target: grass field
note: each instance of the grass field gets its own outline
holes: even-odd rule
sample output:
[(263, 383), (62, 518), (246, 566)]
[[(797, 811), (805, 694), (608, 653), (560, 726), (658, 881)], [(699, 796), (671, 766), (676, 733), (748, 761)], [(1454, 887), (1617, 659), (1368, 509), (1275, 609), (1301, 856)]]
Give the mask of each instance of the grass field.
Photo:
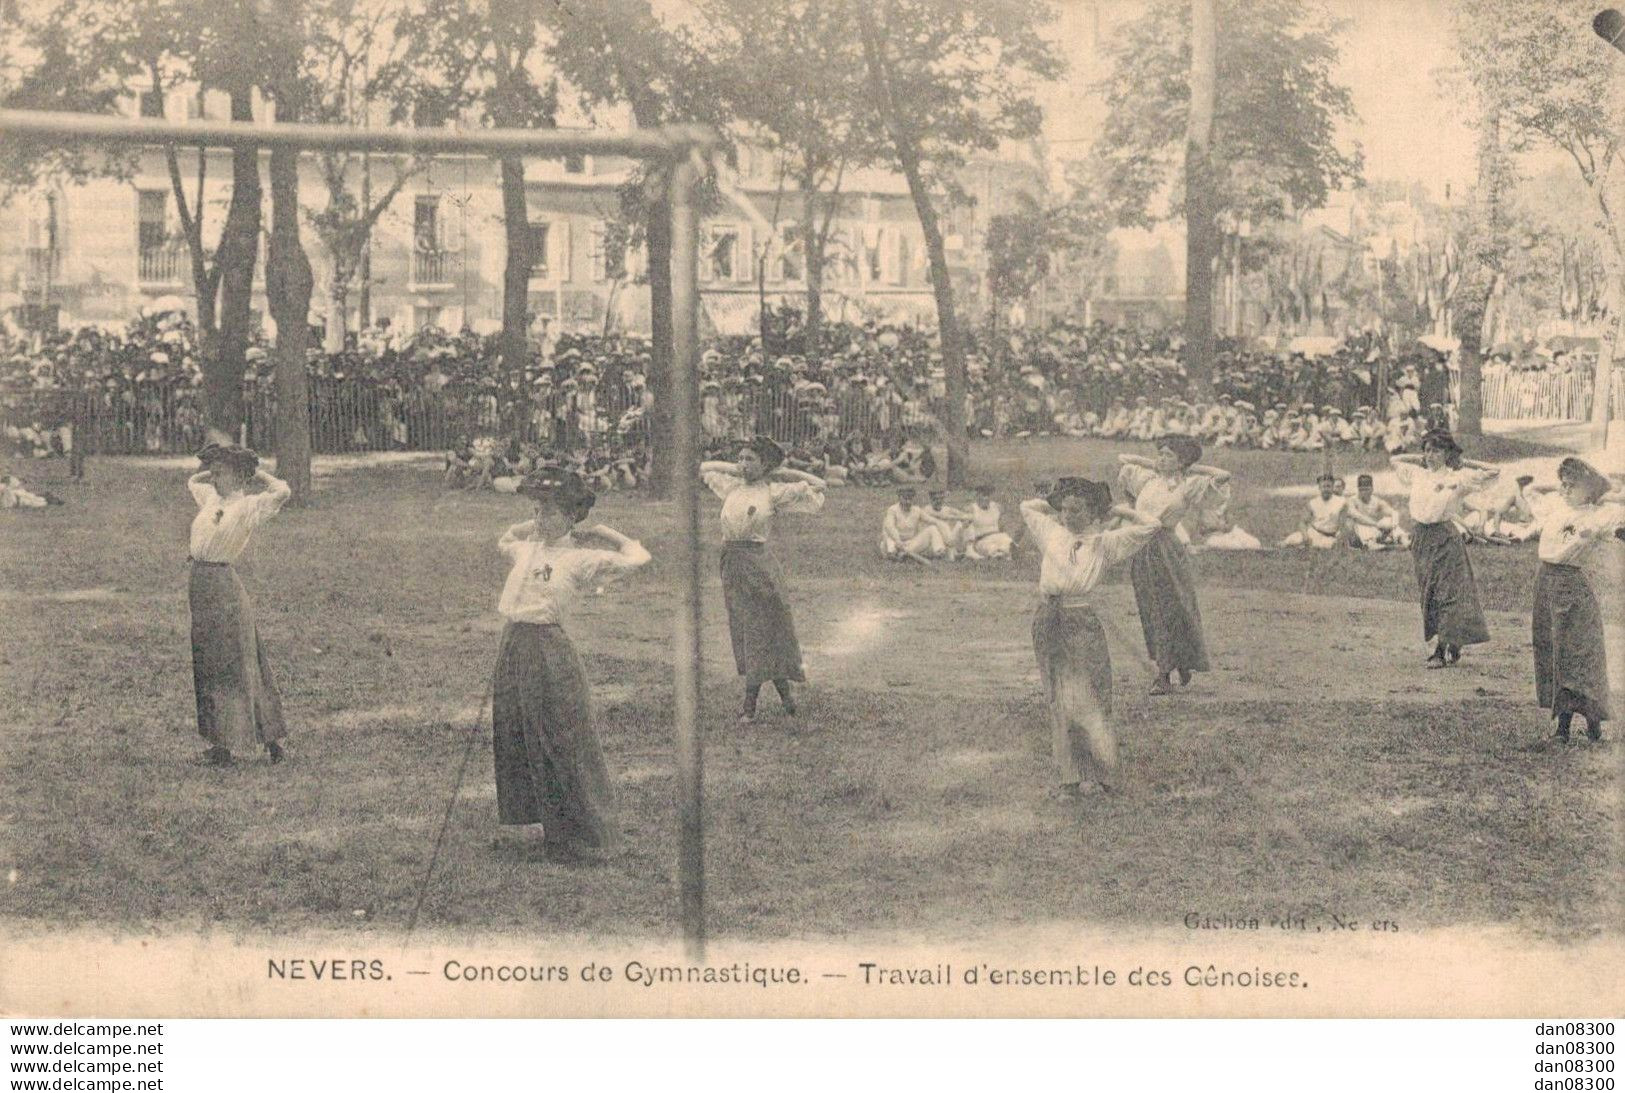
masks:
[[(1569, 938), (1619, 927), (1620, 746), (1549, 746), (1549, 724), (1533, 706), (1527, 635), (1534, 548), (1473, 549), (1494, 639), (1453, 672), (1424, 672), (1410, 555), (1303, 552), (1197, 556), (1195, 564), (1214, 667), (1179, 698), (1151, 698), (1131, 592), (1120, 575), (1098, 598), (1112, 638), (1126, 784), (1123, 794), (1071, 803), (1052, 798), (1047, 734), (1028, 637), (1037, 563), (1030, 553), (1007, 567), (890, 567), (873, 550), (887, 491), (833, 490), (823, 515), (782, 520), (777, 548), (786, 563), (810, 678), (797, 722), (776, 715), (742, 729), (713, 556), (707, 562), (706, 704), (709, 888), (714, 937), (838, 937), (857, 930), (977, 930), (1070, 922), (1176, 927), (1186, 912), (1241, 915), (1344, 908), (1417, 926), (1498, 924)], [(526, 509), (515, 497), (441, 492), (431, 463), (344, 468), (322, 478), (314, 506), (286, 513), (260, 532), (240, 568), (258, 609), (291, 726), (290, 762), (217, 772), (196, 767), (183, 556), (192, 507), (177, 466), (98, 460), (62, 509), (4, 515), (0, 622), (5, 699), (0, 913), (17, 920), (118, 928), (403, 930), (471, 730), (479, 737), (421, 922), (434, 929), (670, 936), (675, 930), (675, 815), (669, 739), (673, 508), (623, 494), (604, 498), (594, 516), (643, 539), (656, 561), (585, 607), (570, 627), (586, 658), (626, 839), (607, 864), (571, 867), (526, 863), (497, 850), (488, 720), (478, 721), (501, 623), (493, 608), (506, 569), (494, 539)], [(1292, 528), (1302, 501), (1269, 492), (1313, 479), (1318, 458), (1238, 452), (1215, 457), (1239, 476), (1233, 517), (1268, 543)], [(1112, 448), (1059, 439), (977, 448), (979, 471), (998, 482), (1007, 513), (1034, 477), (1109, 471)]]

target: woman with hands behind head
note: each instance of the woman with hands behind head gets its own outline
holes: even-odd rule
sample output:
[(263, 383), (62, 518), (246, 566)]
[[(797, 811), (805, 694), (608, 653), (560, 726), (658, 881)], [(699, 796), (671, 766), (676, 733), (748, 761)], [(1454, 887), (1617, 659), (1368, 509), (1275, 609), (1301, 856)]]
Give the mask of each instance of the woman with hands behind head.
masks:
[(592, 720), (589, 683), (581, 660), (562, 625), (576, 599), (606, 578), (631, 572), (649, 562), (650, 554), (636, 541), (603, 524), (581, 527), (597, 499), (575, 473), (549, 463), (525, 476), (517, 492), (534, 503), (534, 518), (508, 528), (497, 543), (512, 563), (497, 606), (505, 619), (493, 682), (493, 747), (500, 823), (511, 826), (541, 825), (543, 854), (548, 860), (569, 861), (613, 843), (611, 784)]
[[(1135, 555), (1156, 537), (1163, 524), (1127, 505), (1113, 506), (1109, 486), (1082, 478), (1062, 478), (1053, 486), (1039, 484), (1045, 498), (1023, 501), (1019, 508), (1029, 533), (1041, 555), (1040, 600), (1032, 625), (1034, 648), (1051, 716), (1052, 748), (1063, 792), (1079, 793), (1082, 771), (1092, 763), (1099, 783), (1110, 786), (1117, 764), (1116, 740), (1108, 722), (1112, 711), (1112, 678), (1110, 657), (1104, 629), (1090, 602), (1090, 595), (1111, 567)], [(1108, 527), (1115, 516), (1124, 522), (1120, 528)]]

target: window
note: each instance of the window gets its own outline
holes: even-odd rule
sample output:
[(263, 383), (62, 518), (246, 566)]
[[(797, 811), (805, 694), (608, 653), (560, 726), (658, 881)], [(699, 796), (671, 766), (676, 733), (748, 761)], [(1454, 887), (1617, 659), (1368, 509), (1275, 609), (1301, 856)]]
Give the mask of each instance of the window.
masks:
[(421, 331), (431, 328), (440, 328), (442, 308), (436, 305), (419, 305), (414, 307), (414, 327), (416, 331)]
[(908, 272), (911, 267), (913, 252), (908, 235), (898, 231), (896, 239), (896, 265), (893, 284), (903, 285), (908, 283)]
[(590, 230), (589, 249), (592, 279), (596, 282), (608, 281), (611, 270), (607, 259), (606, 250), (608, 231), (608, 225), (601, 221), (593, 224)]
[(571, 174), (580, 174), (586, 171), (586, 157), (582, 154), (567, 154), (563, 160), (565, 172)]
[(851, 284), (857, 270), (857, 257), (853, 247), (851, 233), (846, 229), (834, 229), (830, 234), (824, 254), (824, 279), (831, 285)]
[(164, 190), (140, 190), (138, 194), (138, 279), (150, 283), (171, 283), (177, 280), (180, 271), (178, 250), (171, 244), (168, 228), (167, 215), (168, 192)]
[(438, 196), (420, 196), (416, 198), (414, 210), (414, 236), (415, 248), (421, 252), (428, 252), (440, 249), (440, 236), (438, 210), (439, 202)]
[(551, 224), (532, 221), (529, 225), (529, 236), (531, 267), (531, 277), (545, 279), (550, 276), (550, 258), (549, 249)]
[(167, 190), (143, 190), (138, 192), (138, 245), (143, 253), (164, 248), (167, 243)]
[(778, 260), (776, 264), (780, 281), (801, 282), (805, 277), (805, 247), (799, 226), (787, 226), (781, 229)]
[(148, 90), (140, 92), (138, 105), (139, 115), (144, 118), (161, 118), (165, 116), (164, 94), (160, 91)]
[(28, 223), (27, 233), (25, 281), (28, 286), (33, 287), (49, 284), (57, 275), (59, 258), (58, 241), (58, 215), (57, 194), (49, 193), (36, 197)]
[(439, 216), (439, 197), (435, 195), (422, 195), (415, 198), (412, 270), (412, 282), (422, 284), (441, 284), (450, 282), (449, 262), (445, 251), (442, 221)]
[(890, 242), (891, 233), (884, 228), (866, 228), (864, 232), (864, 264), (868, 271), (870, 284), (879, 284), (891, 280), (887, 266), (886, 244)]
[(28, 248), (55, 252), (58, 248), (58, 199), (56, 193), (47, 193), (36, 200), (28, 226)]
[(737, 227), (719, 226), (711, 229), (709, 241), (703, 257), (702, 272), (704, 279), (714, 281), (733, 281), (740, 267), (739, 234)]

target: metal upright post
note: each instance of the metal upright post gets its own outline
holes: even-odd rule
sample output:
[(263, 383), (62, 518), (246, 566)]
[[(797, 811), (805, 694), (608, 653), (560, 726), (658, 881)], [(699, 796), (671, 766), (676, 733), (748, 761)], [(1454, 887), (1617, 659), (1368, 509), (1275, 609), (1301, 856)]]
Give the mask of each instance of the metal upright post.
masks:
[(694, 191), (701, 172), (697, 156), (691, 155), (674, 164), (670, 184), (673, 327), (672, 393), (673, 403), (673, 483), (677, 514), (678, 572), (674, 635), (675, 742), (678, 792), (680, 912), (686, 948), (691, 961), (704, 961), (705, 945), (703, 785), (703, 743), (698, 720), (701, 679), (701, 562), (698, 466), (701, 452), (698, 362), (698, 215)]

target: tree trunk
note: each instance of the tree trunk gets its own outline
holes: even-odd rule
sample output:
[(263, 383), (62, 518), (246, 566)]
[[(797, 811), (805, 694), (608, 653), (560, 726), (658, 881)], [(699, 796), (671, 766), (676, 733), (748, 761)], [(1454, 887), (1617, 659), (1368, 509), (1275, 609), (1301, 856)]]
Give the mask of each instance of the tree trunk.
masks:
[(502, 326), (499, 338), (499, 353), (504, 370), (509, 374), (522, 374), (528, 357), (529, 299), (529, 282), (534, 261), (525, 187), (524, 164), (520, 156), (503, 156), (500, 161), (500, 169), (506, 248), (503, 287)]
[(650, 293), (651, 340), (651, 370), (645, 381), (654, 400), (650, 421), (651, 465), (650, 489), (656, 497), (669, 500), (673, 486), (672, 450), (674, 425), (673, 377), (674, 357), (673, 349), (672, 244), (670, 215), (667, 201), (671, 174), (667, 170), (656, 191), (660, 198), (647, 203), (644, 230), (647, 255), (647, 275)]
[(1482, 362), (1494, 347), (1494, 339), (1498, 324), (1496, 316), (1502, 304), (1505, 284), (1505, 274), (1497, 269), (1492, 275), (1486, 298), (1476, 346), (1468, 346), (1464, 337), (1459, 356), (1460, 384), (1460, 399), (1457, 416), (1457, 431), (1463, 438), (1476, 439), (1482, 436), (1483, 397), (1482, 392)]
[(336, 276), (328, 288), (328, 315), (323, 348), (329, 353), (338, 353), (344, 350), (346, 335), (348, 288), (339, 283)]
[[(269, 162), (272, 221), (265, 280), (268, 303), (277, 329), (273, 354), (277, 412), (274, 449), (278, 476), (290, 486), (294, 505), (307, 504), (311, 493), (311, 447), (307, 360), (311, 341), (309, 315), (314, 286), (313, 270), (300, 239), (299, 150), (280, 146), (271, 151)], [(277, 124), (298, 123), (303, 109), (298, 77), (299, 42), (291, 36), (278, 44), (274, 93)], [(301, 23), (300, 0), (280, 0), (289, 31)], [(342, 338), (342, 314), (335, 320)]]
[[(306, 368), (310, 339), (309, 308), (314, 286), (312, 268), (300, 241), (298, 190), (298, 151), (292, 148), (275, 148), (270, 157), (272, 228), (266, 275), (267, 296), (277, 332), (274, 354), (277, 417), (274, 447), (278, 474), (292, 488), (294, 504), (308, 502), (311, 486), (311, 446)], [(297, 121), (297, 113), (285, 100), (278, 100), (278, 121)]]
[(966, 368), (955, 310), (952, 284), (941, 227), (925, 181), (918, 142), (907, 130), (900, 112), (903, 108), (891, 94), (883, 48), (872, 12), (860, 6), (857, 11), (866, 62), (867, 74), (908, 186), (926, 245), (938, 319), (939, 338), (945, 376), (946, 402), (942, 425), (947, 453), (944, 483), (949, 490), (962, 489), (969, 476), (969, 447), (965, 420)]
[(815, 228), (815, 211), (816, 187), (803, 182), (802, 189), (802, 215), (801, 222), (805, 283), (805, 314), (803, 326), (804, 354), (810, 365), (816, 367), (821, 364), (822, 296), (826, 238)]
[[(1611, 405), (1614, 356), (1625, 332), (1622, 328), (1625, 318), (1619, 314), (1619, 304), (1616, 293), (1616, 300), (1610, 302), (1610, 319), (1599, 340), (1599, 348), (1594, 372), (1592, 413), (1591, 418), (1593, 447), (1601, 449), (1610, 447), (1610, 420), (1617, 417), (1618, 409)], [(1620, 441), (1615, 437), (1612, 442), (1617, 445)]]
[[(257, 148), (235, 148), (232, 155), (233, 173), (232, 189), (218, 261), (222, 268), (218, 353), (204, 359), (203, 393), (207, 426), (237, 440), (243, 423), (242, 388), (248, 343), (251, 337), (253, 282), (259, 240), (262, 192)], [(253, 121), (251, 89), (245, 87), (231, 91), (231, 120), (241, 122)]]
[(1185, 180), (1186, 184), (1186, 364), (1189, 384), (1200, 399), (1211, 396), (1214, 346), (1213, 302), (1213, 270), (1217, 239), (1210, 144), (1216, 100), (1217, 0), (1191, 0), (1191, 32), (1190, 103), (1186, 140)]
[(758, 331), (764, 358), (771, 353), (769, 345), (771, 333), (771, 325), (767, 300), (766, 284), (769, 255), (768, 246), (764, 245), (760, 250), (757, 260), (757, 281), (759, 313), (758, 318)]
[(901, 141), (897, 148), (921, 225), (927, 249), (938, 318), (939, 337), (945, 375), (946, 403), (943, 426), (947, 451), (945, 486), (950, 490), (963, 489), (969, 477), (969, 453), (965, 417), (966, 368), (955, 310), (951, 279), (942, 232), (925, 183), (917, 149), (908, 141)]

